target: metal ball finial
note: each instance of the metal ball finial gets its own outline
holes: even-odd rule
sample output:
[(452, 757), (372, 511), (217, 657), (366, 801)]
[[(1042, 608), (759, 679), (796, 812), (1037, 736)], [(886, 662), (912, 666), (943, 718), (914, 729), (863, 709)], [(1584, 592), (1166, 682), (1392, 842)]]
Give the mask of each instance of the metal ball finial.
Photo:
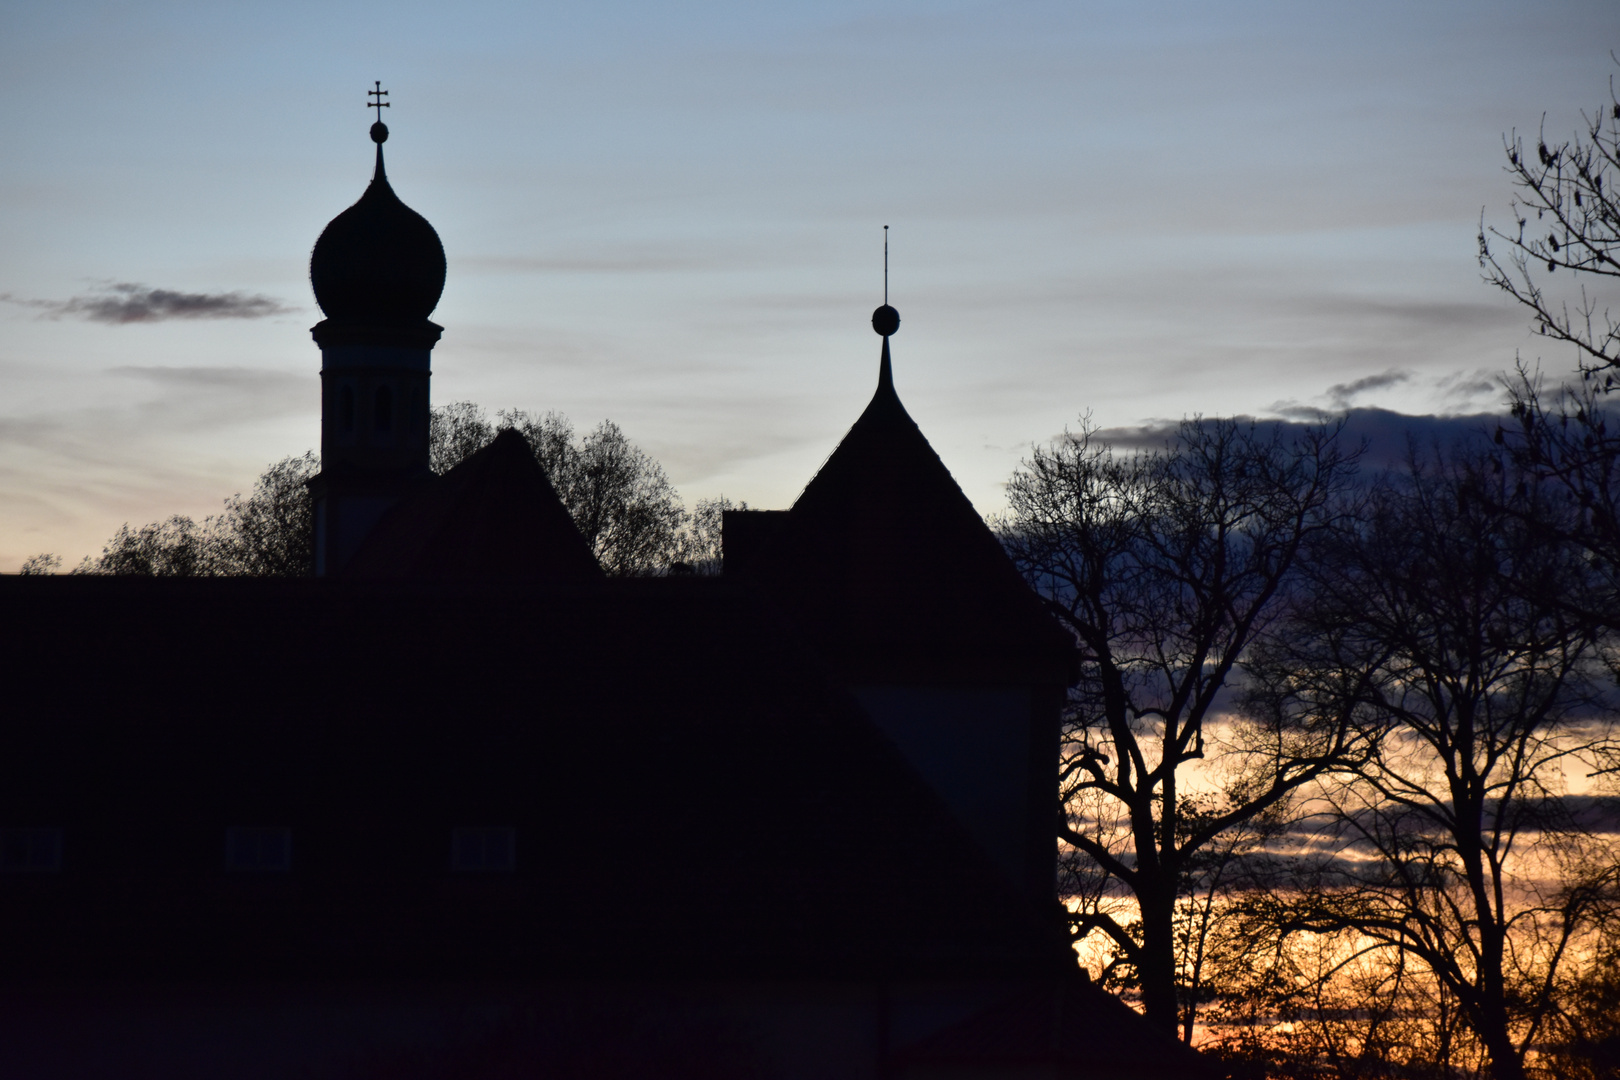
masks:
[(883, 262), (884, 280), (884, 303), (874, 311), (872, 317), (873, 330), (886, 339), (896, 332), (900, 324), (899, 314), (888, 302), (888, 225), (884, 225), (884, 258)]
[(874, 310), (871, 321), (875, 332), (886, 338), (897, 332), (900, 324), (900, 318), (896, 309), (886, 303)]
[(388, 128), (381, 120), (381, 109), (391, 107), (390, 103), (383, 100), (390, 92), (382, 90), (379, 81), (374, 80), (375, 89), (367, 92), (368, 101), (367, 107), (376, 109), (376, 121), (370, 129), (371, 140), (380, 145), (388, 138)]

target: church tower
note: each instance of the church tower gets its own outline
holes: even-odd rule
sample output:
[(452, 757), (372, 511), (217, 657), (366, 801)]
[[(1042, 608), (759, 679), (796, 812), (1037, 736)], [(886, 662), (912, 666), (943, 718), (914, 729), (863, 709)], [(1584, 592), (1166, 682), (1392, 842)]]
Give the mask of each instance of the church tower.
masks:
[(342, 574), (349, 560), (384, 513), (408, 492), (430, 478), (428, 436), (431, 352), (444, 329), (428, 319), (442, 293), (446, 271), (446, 258), (437, 233), (425, 219), (400, 201), (386, 178), (382, 145), (390, 134), (380, 118), (387, 93), (378, 85), (370, 94), (379, 117), (370, 130), (377, 149), (374, 177), (361, 198), (329, 223), (316, 242), (310, 260), (310, 279), (315, 298), (326, 318), (310, 331), (322, 354), (321, 472), (310, 481), (315, 517), (315, 572), (318, 577)]

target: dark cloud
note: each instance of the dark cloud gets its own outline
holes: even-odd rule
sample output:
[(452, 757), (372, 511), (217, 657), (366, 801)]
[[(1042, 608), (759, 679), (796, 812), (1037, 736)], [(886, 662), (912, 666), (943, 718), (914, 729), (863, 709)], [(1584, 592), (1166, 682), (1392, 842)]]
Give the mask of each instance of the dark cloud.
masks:
[(4, 293), (0, 299), (38, 309), (51, 318), (72, 317), (112, 324), (157, 322), (172, 319), (249, 319), (273, 316), (295, 310), (270, 297), (236, 291), (217, 293), (189, 293), (124, 282), (108, 284), (96, 292), (60, 301), (18, 299)]
[(1404, 371), (1392, 369), (1383, 373), (1366, 377), (1346, 383), (1335, 384), (1328, 389), (1327, 396), (1339, 408), (1347, 407), (1355, 396), (1368, 391), (1379, 390), (1410, 381), (1411, 373)]
[(1457, 372), (1438, 381), (1438, 386), (1447, 397), (1464, 399), (1486, 395), (1499, 394), (1502, 390), (1500, 376), (1496, 373), (1484, 369), (1471, 372)]
[[(1380, 408), (1358, 408), (1332, 410), (1296, 405), (1277, 406), (1282, 418), (1234, 417), (1238, 422), (1252, 424), (1263, 432), (1279, 431), (1285, 439), (1343, 420), (1344, 426), (1341, 438), (1351, 447), (1366, 443), (1363, 466), (1374, 470), (1405, 465), (1410, 447), (1426, 450), (1490, 437), (1506, 414), (1478, 413), (1460, 415), (1406, 414)], [(1161, 449), (1173, 438), (1181, 422), (1164, 420), (1138, 426), (1101, 429), (1096, 435), (1119, 450)]]

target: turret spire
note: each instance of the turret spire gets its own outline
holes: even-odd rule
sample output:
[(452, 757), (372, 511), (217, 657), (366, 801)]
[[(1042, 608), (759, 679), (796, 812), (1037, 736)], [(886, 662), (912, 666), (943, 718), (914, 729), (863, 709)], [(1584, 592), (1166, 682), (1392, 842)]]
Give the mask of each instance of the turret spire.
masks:
[(883, 339), (881, 353), (878, 392), (893, 394), (892, 370), (889, 345), (889, 338), (898, 330), (900, 319), (898, 311), (888, 304), (888, 225), (884, 225), (884, 303), (872, 313), (872, 327)]
[(370, 136), (373, 142), (377, 144), (377, 151), (374, 180), (386, 180), (382, 149), (382, 144), (387, 140), (389, 133), (387, 126), (381, 120), (381, 108), (391, 107), (390, 103), (382, 100), (389, 92), (380, 88), (380, 80), (374, 80), (374, 90), (367, 92), (368, 100), (367, 107), (376, 109), (377, 118), (370, 130)]

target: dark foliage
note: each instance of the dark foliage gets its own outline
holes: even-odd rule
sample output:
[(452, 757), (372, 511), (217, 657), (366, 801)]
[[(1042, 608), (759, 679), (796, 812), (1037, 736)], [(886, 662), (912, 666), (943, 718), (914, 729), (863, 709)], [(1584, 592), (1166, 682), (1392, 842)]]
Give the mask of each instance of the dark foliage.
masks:
[[(608, 420), (581, 438), (563, 415), (553, 412), (538, 417), (519, 411), (499, 413), (493, 422), (475, 403), (457, 402), (430, 411), (429, 462), (440, 475), (492, 441), (499, 430), (514, 428), (523, 434), (606, 573), (619, 576), (671, 573), (718, 574), (720, 570), (720, 521), (724, 510), (747, 507), (724, 498), (700, 500), (689, 513), (659, 464)], [(228, 498), (223, 512), (199, 523), (182, 515), (136, 528), (124, 524), (98, 557), (85, 559), (73, 572), (149, 576), (309, 576), (313, 571), (313, 512), (307, 481), (319, 471), (319, 461), (313, 451), (272, 464), (258, 479), (251, 495)], [(26, 560), (22, 573), (53, 573), (60, 565), (59, 557), (45, 553)]]
[(430, 436), (432, 468), (441, 474), (492, 440), (499, 431), (511, 427), (525, 436), (552, 484), (606, 573), (618, 577), (672, 572), (719, 573), (719, 524), (722, 511), (735, 508), (726, 498), (700, 500), (690, 515), (659, 463), (629, 440), (615, 423), (606, 420), (585, 436), (578, 436), (568, 419), (555, 411), (538, 416), (519, 410), (502, 411), (492, 421), (480, 407), (465, 401), (432, 409)]

